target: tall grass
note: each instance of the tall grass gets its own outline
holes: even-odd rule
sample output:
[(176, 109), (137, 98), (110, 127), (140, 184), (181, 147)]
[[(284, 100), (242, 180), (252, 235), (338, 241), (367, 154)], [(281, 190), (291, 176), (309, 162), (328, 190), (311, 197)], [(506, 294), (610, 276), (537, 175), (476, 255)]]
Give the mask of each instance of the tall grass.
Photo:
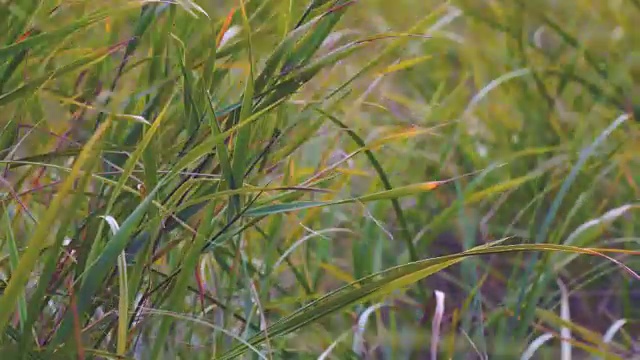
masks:
[(0, 347), (11, 358), (218, 359), (377, 358), (381, 359), (562, 357), (628, 358), (636, 347), (632, 331), (637, 324), (636, 224), (638, 177), (636, 105), (637, 42), (634, 27), (640, 8), (635, 1), (455, 1), (447, 2), (315, 0), (304, 3), (290, 0), (57, 2), (28, 0), (0, 5), (1, 31), (0, 62), (1, 269), (4, 283), (0, 304)]

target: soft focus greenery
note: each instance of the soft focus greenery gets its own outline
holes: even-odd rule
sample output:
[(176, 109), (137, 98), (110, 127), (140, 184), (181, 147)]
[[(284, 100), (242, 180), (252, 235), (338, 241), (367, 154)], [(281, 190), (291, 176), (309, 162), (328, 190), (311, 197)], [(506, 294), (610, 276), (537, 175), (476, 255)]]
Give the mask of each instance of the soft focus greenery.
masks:
[(90, 1), (20, 0), (0, 3), (0, 274), (4, 282), (0, 299), (1, 356), (16, 359), (378, 359), (563, 358), (624, 359), (633, 357), (639, 318), (638, 206), (640, 175), (639, 87), (640, 65), (640, 1), (469, 0), (437, 1), (260, 0)]

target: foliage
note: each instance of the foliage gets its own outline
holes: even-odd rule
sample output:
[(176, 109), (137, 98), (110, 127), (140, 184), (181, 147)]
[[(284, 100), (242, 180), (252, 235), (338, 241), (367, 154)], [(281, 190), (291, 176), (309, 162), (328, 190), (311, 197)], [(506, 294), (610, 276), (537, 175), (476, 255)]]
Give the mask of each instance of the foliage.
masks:
[(637, 347), (630, 330), (637, 322), (636, 226), (639, 170), (636, 93), (639, 62), (634, 21), (640, 14), (638, 1), (407, 1), (291, 0), (62, 2), (46, 0), (0, 3), (0, 167), (0, 270), (5, 281), (0, 302), (0, 348), (16, 358), (150, 358), (255, 359), (358, 358), (407, 359), (439, 355), (444, 358), (522, 356), (628, 358)]

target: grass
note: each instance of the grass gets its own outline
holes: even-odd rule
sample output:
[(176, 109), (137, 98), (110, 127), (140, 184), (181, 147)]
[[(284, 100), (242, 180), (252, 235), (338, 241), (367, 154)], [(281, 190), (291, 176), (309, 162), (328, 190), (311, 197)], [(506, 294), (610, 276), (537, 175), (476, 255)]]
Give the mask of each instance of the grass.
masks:
[(637, 81), (639, 62), (634, 24), (640, 13), (637, 1), (427, 1), (267, 0), (146, 2), (26, 1), (0, 4), (0, 108), (0, 270), (4, 283), (0, 300), (0, 346), (7, 357), (31, 359), (212, 359), (273, 359), (582, 358), (623, 359), (638, 355), (634, 333), (638, 330), (637, 217), (639, 191)]

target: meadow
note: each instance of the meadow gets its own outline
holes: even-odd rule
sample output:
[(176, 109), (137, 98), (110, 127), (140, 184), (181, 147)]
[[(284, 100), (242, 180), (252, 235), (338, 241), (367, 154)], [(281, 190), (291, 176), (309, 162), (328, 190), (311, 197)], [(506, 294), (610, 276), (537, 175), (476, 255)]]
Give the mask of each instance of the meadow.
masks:
[(633, 30), (640, 19), (640, 0), (450, 0), (258, 0), (92, 1), (25, 0), (0, 2), (0, 355), (19, 359), (639, 359), (640, 280), (638, 254), (640, 174), (640, 33)]

